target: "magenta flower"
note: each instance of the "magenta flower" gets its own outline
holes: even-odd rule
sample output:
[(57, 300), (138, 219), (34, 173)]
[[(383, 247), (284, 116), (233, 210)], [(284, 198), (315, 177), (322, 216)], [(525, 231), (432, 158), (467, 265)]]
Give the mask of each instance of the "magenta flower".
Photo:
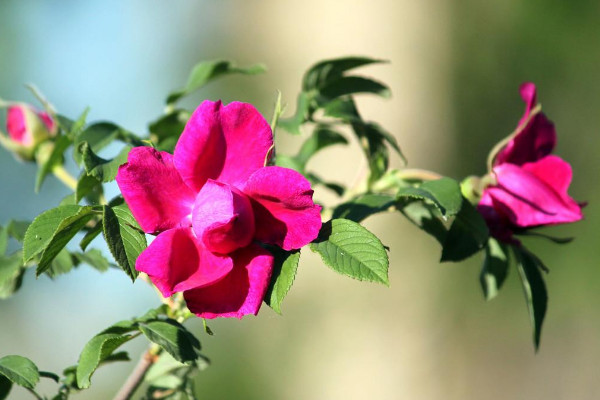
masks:
[(554, 126), (539, 109), (534, 108), (536, 104), (536, 89), (534, 83), (525, 83), (520, 88), (521, 96), (526, 104), (525, 114), (519, 122), (516, 132), (504, 147), (499, 151), (494, 160), (492, 172), (495, 182), (484, 190), (477, 208), (486, 220), (492, 236), (505, 242), (519, 242), (512, 237), (514, 233), (526, 228), (572, 222), (582, 219), (581, 205), (574, 201), (567, 193), (572, 177), (571, 165), (558, 157), (551, 154), (556, 144), (556, 135)]
[(147, 147), (138, 147), (131, 150), (127, 163), (121, 166), (116, 179), (125, 200), (144, 231), (159, 235), (137, 259), (136, 270), (146, 273), (165, 298), (176, 292), (183, 292), (189, 309), (200, 317), (241, 317), (247, 314), (257, 314), (268, 286), (273, 264), (273, 256), (258, 243), (273, 244), (287, 250), (298, 249), (316, 238), (321, 226), (320, 207), (313, 202), (311, 185), (302, 175), (291, 169), (265, 165), (273, 145), (272, 133), (269, 124), (252, 105), (236, 102), (224, 106), (219, 102), (204, 101), (193, 113), (178, 142), (173, 155)]
[(26, 159), (32, 159), (35, 147), (56, 133), (57, 125), (47, 113), (35, 110), (32, 106), (23, 103), (19, 103), (8, 107), (6, 125), (8, 136), (0, 135), (0, 143), (9, 150)]

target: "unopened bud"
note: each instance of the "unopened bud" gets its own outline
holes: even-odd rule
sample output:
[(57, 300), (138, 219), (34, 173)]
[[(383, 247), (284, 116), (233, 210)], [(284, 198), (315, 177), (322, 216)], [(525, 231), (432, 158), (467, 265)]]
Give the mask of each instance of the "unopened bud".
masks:
[(33, 160), (34, 158), (36, 149), (40, 144), (56, 134), (57, 126), (50, 116), (45, 112), (39, 112), (29, 105), (21, 103), (17, 103), (8, 107), (6, 125), (8, 136), (0, 134), (0, 144), (20, 158), (26, 160)]

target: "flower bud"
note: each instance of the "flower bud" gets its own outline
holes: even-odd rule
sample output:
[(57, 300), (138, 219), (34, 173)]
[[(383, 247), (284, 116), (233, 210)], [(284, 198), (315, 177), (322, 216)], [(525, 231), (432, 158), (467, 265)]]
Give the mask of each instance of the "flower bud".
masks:
[(0, 143), (8, 150), (25, 160), (33, 160), (35, 151), (39, 144), (45, 141), (56, 134), (57, 125), (47, 113), (37, 111), (32, 107), (26, 104), (21, 103), (17, 103), (8, 107), (6, 126), (8, 136), (0, 134)]

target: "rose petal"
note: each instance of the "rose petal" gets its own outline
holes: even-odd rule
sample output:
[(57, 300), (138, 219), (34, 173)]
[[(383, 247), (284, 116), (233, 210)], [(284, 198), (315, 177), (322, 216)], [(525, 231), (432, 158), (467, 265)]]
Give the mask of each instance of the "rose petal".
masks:
[(185, 185), (173, 164), (173, 156), (165, 152), (161, 152), (149, 147), (135, 147), (129, 153), (128, 162), (120, 166), (116, 178), (119, 187), (135, 218), (146, 233), (154, 233), (181, 226), (191, 226), (191, 213), (195, 198), (195, 194)]
[(495, 161), (495, 165), (506, 163), (521, 165), (527, 162), (534, 162), (550, 154), (553, 150), (556, 144), (556, 134), (554, 126), (552, 122), (548, 120), (544, 114), (540, 112), (533, 117), (529, 122), (498, 154)]
[(273, 256), (266, 250), (255, 244), (250, 245), (232, 254), (234, 261), (234, 268), (226, 277), (214, 284), (205, 287), (184, 292), (184, 297), (190, 310), (198, 316), (204, 318), (227, 317), (241, 318), (245, 315), (250, 314), (256, 315), (259, 310), (269, 283), (273, 265)]
[(165, 231), (158, 235), (148, 248), (141, 253), (136, 262), (136, 269), (147, 274), (164, 297), (169, 297), (174, 293), (211, 284), (221, 279), (233, 269), (233, 260), (227, 256), (221, 256), (213, 254), (204, 248), (194, 235), (191, 228), (176, 228)]
[(519, 123), (517, 128), (519, 131), (515, 137), (509, 141), (505, 147), (496, 156), (494, 165), (499, 165), (505, 163), (509, 163), (521, 165), (527, 162), (534, 162), (550, 154), (553, 150), (556, 144), (556, 134), (554, 126), (541, 111), (535, 115), (527, 122), (531, 112), (536, 104), (536, 88), (533, 83), (527, 82), (520, 86), (521, 97), (526, 104), (525, 112)]
[(513, 237), (513, 233), (511, 229), (510, 222), (506, 216), (502, 213), (499, 213), (496, 209), (492, 198), (487, 188), (483, 193), (480, 201), (477, 206), (477, 210), (482, 216), (486, 222), (491, 236), (503, 242), (510, 243), (518, 242)]
[(247, 245), (251, 242), (254, 234), (255, 225), (252, 207), (248, 198), (232, 186), (209, 179), (197, 195), (192, 215), (193, 229), (197, 237), (202, 240), (206, 248), (213, 252), (225, 254)]
[(44, 124), (50, 132), (55, 132), (55, 130), (57, 126), (55, 122), (48, 113), (44, 112), (39, 112), (38, 115)]
[(11, 139), (24, 146), (30, 146), (33, 142), (33, 135), (27, 128), (25, 115), (26, 109), (22, 106), (14, 106), (7, 109), (7, 121), (6, 123), (7, 131)]
[(537, 99), (537, 92), (535, 84), (531, 82), (525, 82), (519, 88), (521, 96), (526, 105), (526, 108), (523, 116), (519, 122), (519, 126), (526, 120), (530, 113), (533, 108), (535, 107)]
[[(495, 208), (506, 215), (513, 225), (524, 227), (573, 222), (582, 219), (581, 209), (578, 204), (567, 195), (565, 183), (566, 176), (570, 175), (570, 167), (565, 171), (565, 162), (559, 163), (554, 160), (543, 160), (541, 165), (535, 166), (529, 165), (525, 168), (510, 164), (503, 164), (494, 168), (498, 186), (489, 187), (487, 191), (493, 200)], [(559, 172), (548, 172), (545, 176), (540, 169), (549, 168), (561, 168)], [(561, 177), (557, 182), (549, 181), (553, 173)]]
[(530, 172), (535, 175), (553, 189), (565, 199), (570, 199), (567, 193), (569, 187), (572, 179), (572, 169), (569, 163), (554, 155), (550, 155), (536, 162), (531, 163), (527, 163), (522, 166), (523, 169)]
[(316, 238), (321, 227), (320, 206), (316, 205), (312, 199), (313, 191), (308, 180), (298, 172), (285, 168), (273, 166), (261, 168), (250, 177), (243, 190), (251, 200), (255, 216), (256, 233), (255, 237), (260, 241), (277, 245), (286, 250), (297, 249), (309, 243)]
[(273, 143), (272, 134), (269, 124), (252, 105), (238, 102), (233, 102), (226, 106), (222, 106), (221, 102), (204, 101), (195, 111), (188, 122), (175, 148), (175, 165), (187, 185), (197, 192), (203, 186), (207, 179), (212, 179), (235, 186), (241, 187), (251, 174), (258, 169), (264, 166), (265, 159)]

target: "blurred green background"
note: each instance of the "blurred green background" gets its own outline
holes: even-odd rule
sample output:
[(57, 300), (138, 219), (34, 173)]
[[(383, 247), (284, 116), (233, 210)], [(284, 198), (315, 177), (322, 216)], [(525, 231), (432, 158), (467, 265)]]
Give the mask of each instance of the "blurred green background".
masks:
[[(555, 122), (559, 138), (557, 153), (573, 165), (572, 197), (589, 203), (584, 222), (549, 229), (545, 232), (578, 238), (566, 247), (533, 240), (527, 243), (548, 264), (549, 309), (538, 355), (533, 353), (528, 316), (515, 270), (503, 290), (491, 303), (484, 302), (478, 283), (479, 255), (463, 263), (440, 265), (438, 245), (399, 216), (374, 216), (366, 223), (391, 249), (391, 288), (361, 283), (341, 277), (322, 265), (314, 255), (305, 252), (295, 284), (283, 307), (283, 318), (264, 307), (257, 318), (212, 321), (213, 338), (203, 333), (199, 321), (191, 322), (214, 365), (196, 377), (202, 399), (598, 399), (600, 372), (600, 274), (598, 161), (600, 114), (600, 4), (596, 1), (395, 1), (252, 1), (62, 0), (1, 0), (0, 5), (0, 97), (34, 102), (22, 84), (35, 83), (63, 114), (74, 117), (90, 105), (90, 120), (111, 120), (131, 130), (145, 134), (146, 124), (161, 113), (166, 92), (183, 84), (192, 65), (199, 60), (221, 58), (236, 60), (241, 66), (263, 61), (270, 72), (257, 77), (235, 77), (218, 81), (186, 103), (191, 108), (205, 98), (253, 102), (269, 119), (278, 88), (292, 110), (303, 72), (317, 60), (346, 55), (366, 55), (390, 60), (390, 64), (367, 68), (364, 72), (389, 84), (395, 96), (389, 101), (366, 97), (358, 101), (366, 118), (377, 121), (394, 133), (413, 167), (430, 168), (457, 178), (484, 172), (487, 150), (515, 127), (523, 109), (517, 86), (526, 79), (536, 82), (546, 114)], [(56, 371), (75, 363), (85, 341), (113, 322), (142, 313), (159, 302), (143, 281), (132, 286), (125, 275), (116, 271), (101, 274), (84, 267), (53, 281), (27, 274), (22, 291), (0, 304), (0, 355), (20, 354), (31, 358), (41, 369)], [(0, 224), (11, 218), (29, 219), (58, 203), (68, 190), (50, 178), (37, 196), (32, 192), (36, 167), (18, 162), (0, 148)], [(333, 149), (315, 158), (310, 167), (333, 180), (352, 182), (364, 165), (355, 146)], [(94, 374), (92, 389), (75, 397), (82, 399), (110, 399), (133, 365), (129, 363), (104, 368)], [(279, 135), (279, 153), (292, 152), (297, 142)], [(135, 359), (145, 345), (141, 339), (128, 348)], [(29, 394), (16, 387), (10, 399), (29, 399)], [(44, 382), (41, 390), (51, 394), (55, 384)], [(329, 201), (331, 197), (317, 189), (316, 199)]]

